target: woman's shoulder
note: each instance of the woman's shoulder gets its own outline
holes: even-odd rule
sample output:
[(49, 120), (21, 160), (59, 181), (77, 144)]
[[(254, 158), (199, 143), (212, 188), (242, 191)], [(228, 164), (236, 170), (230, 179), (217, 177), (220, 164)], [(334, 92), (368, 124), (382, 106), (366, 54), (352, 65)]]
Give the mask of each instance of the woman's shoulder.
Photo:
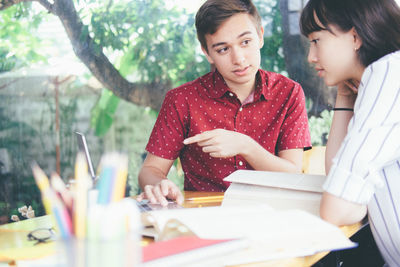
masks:
[(387, 64), (393, 65), (400, 66), (400, 50), (393, 52), (382, 57), (376, 61), (374, 62), (368, 67), (373, 68), (375, 67), (373, 66), (380, 66), (389, 65)]
[(397, 80), (398, 73), (400, 73), (400, 50), (386, 55), (377, 60), (369, 65), (365, 70), (362, 79), (362, 80), (367, 81), (371, 75), (378, 74), (380, 73), (383, 78), (388, 76), (387, 75), (393, 76), (390, 74), (394, 74)]

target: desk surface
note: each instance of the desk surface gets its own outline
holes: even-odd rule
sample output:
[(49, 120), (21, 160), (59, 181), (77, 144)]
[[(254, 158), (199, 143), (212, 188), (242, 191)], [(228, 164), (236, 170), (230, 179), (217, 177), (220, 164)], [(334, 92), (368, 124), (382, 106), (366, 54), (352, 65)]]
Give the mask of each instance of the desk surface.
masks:
[[(39, 217), (10, 224), (0, 225), (0, 261), (11, 261), (16, 258), (31, 259), (38, 258), (49, 254), (49, 251), (54, 251), (54, 243), (47, 243), (34, 246), (35, 241), (27, 241), (27, 234), (31, 231), (38, 228), (50, 228), (53, 224), (51, 216), (42, 216)], [(184, 207), (189, 208), (211, 206), (217, 206), (221, 204), (223, 197), (223, 193), (207, 192), (185, 192), (184, 194), (185, 198)], [(327, 254), (329, 252), (325, 252), (309, 256), (282, 260), (244, 265), (247, 266), (282, 266), (287, 267), (291, 266), (295, 267), (304, 266), (310, 266), (315, 263)], [(347, 237), (350, 237), (360, 229), (362, 223), (358, 223), (353, 225), (341, 227), (341, 229)], [(143, 241), (143, 246), (152, 241), (151, 239), (145, 238)]]
[[(186, 191), (184, 195), (185, 199), (183, 206), (187, 208), (201, 207), (210, 206), (219, 206), (223, 199), (224, 193), (220, 192), (196, 192)], [(292, 267), (311, 266), (322, 258), (330, 252), (322, 252), (317, 254), (309, 256), (293, 258), (289, 259), (250, 264), (242, 265), (241, 266), (251, 267), (264, 266), (273, 266)], [(349, 226), (345, 226), (339, 227), (344, 233), (347, 237), (351, 237), (353, 235), (361, 228), (361, 223), (357, 223)]]

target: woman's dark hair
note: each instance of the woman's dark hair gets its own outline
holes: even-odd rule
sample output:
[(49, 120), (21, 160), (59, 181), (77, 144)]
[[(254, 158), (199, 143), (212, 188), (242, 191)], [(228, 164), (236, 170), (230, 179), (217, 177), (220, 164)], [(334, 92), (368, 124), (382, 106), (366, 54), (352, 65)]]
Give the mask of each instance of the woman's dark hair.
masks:
[[(302, 34), (306, 36), (316, 31), (327, 30), (333, 33), (329, 25), (333, 25), (338, 28), (343, 32), (347, 32), (354, 27), (358, 35), (362, 41), (362, 45), (358, 51), (359, 59), (364, 66), (367, 66), (378, 59), (390, 53), (400, 50), (400, 8), (394, 0), (310, 0), (305, 7), (302, 12), (300, 20), (300, 26)], [(319, 20), (320, 24), (317, 23), (316, 18)]]
[(257, 30), (260, 31), (262, 26), (261, 23), (261, 18), (256, 8), (251, 0), (207, 0), (200, 8), (196, 14), (195, 23), (198, 38), (202, 47), (208, 52), (205, 36), (207, 34), (213, 34), (217, 31), (221, 24), (234, 15), (241, 13), (249, 14), (255, 24)]

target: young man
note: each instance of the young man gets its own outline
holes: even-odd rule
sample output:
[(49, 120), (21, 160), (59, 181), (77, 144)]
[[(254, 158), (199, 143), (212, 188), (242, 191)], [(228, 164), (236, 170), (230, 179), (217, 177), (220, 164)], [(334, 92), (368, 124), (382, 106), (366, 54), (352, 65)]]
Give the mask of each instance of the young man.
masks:
[(222, 181), (224, 177), (239, 169), (249, 169), (275, 171), (301, 172), (303, 148), (311, 147), (304, 94), (300, 85), (281, 75), (260, 70), (260, 50), (263, 45), (263, 30), (258, 12), (250, 0), (207, 0), (196, 14), (196, 25), (197, 33), (202, 49), (210, 64), (215, 65), (215, 70), (191, 82), (185, 84), (168, 92), (166, 96), (147, 146), (148, 155), (139, 174), (139, 184), (144, 191), (138, 199), (147, 198), (153, 203), (167, 204), (166, 197), (182, 203), (183, 197), (177, 186), (165, 178), (176, 157), (180, 158), (185, 177), (184, 189), (194, 191), (225, 191), (230, 184)]

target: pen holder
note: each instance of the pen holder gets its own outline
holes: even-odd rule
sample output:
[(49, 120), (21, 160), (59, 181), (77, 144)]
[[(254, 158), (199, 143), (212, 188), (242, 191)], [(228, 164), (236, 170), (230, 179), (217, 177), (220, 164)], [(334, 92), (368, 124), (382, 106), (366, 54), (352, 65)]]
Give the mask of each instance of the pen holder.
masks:
[(69, 267), (89, 267), (130, 266), (138, 266), (141, 261), (141, 245), (140, 247), (142, 225), (140, 219), (140, 213), (133, 199), (124, 199), (121, 201), (115, 202), (105, 205), (94, 204), (89, 207), (86, 219), (85, 236), (73, 236), (69, 238), (58, 239), (58, 242), (62, 261)]
[(141, 254), (140, 241), (136, 234), (128, 234), (127, 236), (112, 240), (93, 240), (72, 238), (60, 240), (58, 242), (62, 257), (60, 259), (63, 263), (63, 265), (70, 267), (101, 267), (118, 266), (125, 267), (138, 266), (141, 261)]

